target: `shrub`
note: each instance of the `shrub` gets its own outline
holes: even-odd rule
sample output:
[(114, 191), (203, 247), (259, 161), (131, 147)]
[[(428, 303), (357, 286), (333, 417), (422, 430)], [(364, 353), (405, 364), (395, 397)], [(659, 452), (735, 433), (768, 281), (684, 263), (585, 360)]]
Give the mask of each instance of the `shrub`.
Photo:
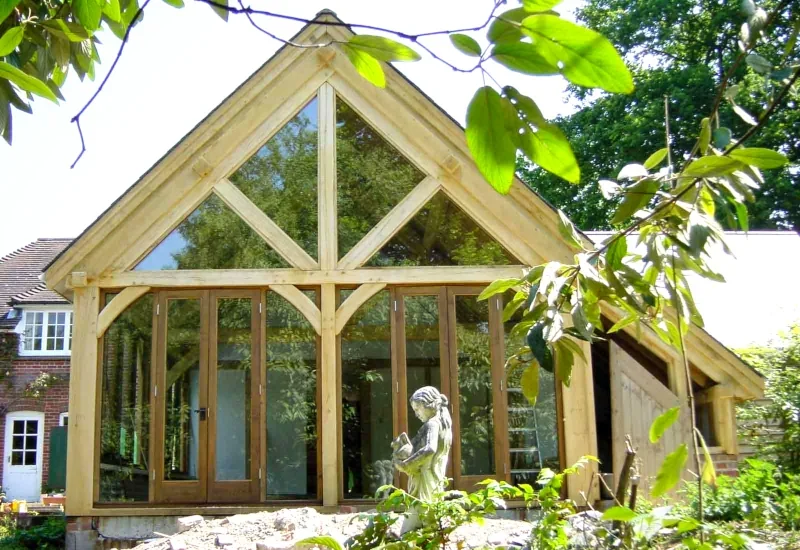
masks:
[(49, 517), (42, 523), (25, 528), (18, 528), (14, 525), (11, 516), (7, 516), (7, 520), (0, 530), (0, 548), (11, 550), (24, 550), (28, 549), (47, 550), (61, 549), (65, 547), (66, 521), (64, 517)]
[[(737, 478), (718, 476), (717, 487), (704, 492), (704, 499), (703, 503), (705, 518), (712, 521), (748, 521), (757, 526), (776, 526), (786, 530), (800, 530), (800, 475), (790, 474), (773, 464), (761, 460), (749, 459)], [(696, 484), (687, 484), (686, 490), (689, 506), (697, 513), (698, 502)]]

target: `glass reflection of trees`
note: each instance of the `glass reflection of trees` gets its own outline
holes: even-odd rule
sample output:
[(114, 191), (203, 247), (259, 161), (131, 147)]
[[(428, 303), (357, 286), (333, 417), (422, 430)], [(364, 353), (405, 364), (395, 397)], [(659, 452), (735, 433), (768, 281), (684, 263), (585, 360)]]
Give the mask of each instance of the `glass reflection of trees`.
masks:
[(444, 194), (440, 191), (402, 228), (365, 265), (376, 267), (387, 266), (438, 266), (461, 265), (517, 265), (522, 263), (516, 259)]
[(318, 160), (318, 135), (317, 116), (318, 102), (315, 97), (291, 120), (233, 174), (230, 179), (246, 196), (313, 257), (317, 258), (318, 212), (317, 172)]
[(337, 142), (336, 147), (338, 214), (338, 237), (339, 257), (343, 256), (423, 179), (424, 175), (341, 99), (337, 98), (336, 107)]
[[(341, 334), (342, 424), (344, 499), (374, 498), (376, 490), (381, 486), (393, 482), (393, 471), (391, 461), (391, 444), (393, 432), (393, 403), (391, 358), (390, 293), (385, 290), (378, 293), (360, 307), (348, 322)], [(343, 299), (350, 291), (342, 291)]]
[[(539, 368), (539, 394), (534, 408), (520, 390), (520, 380), (523, 369), (517, 368), (507, 375), (508, 415), (508, 434), (509, 440), (512, 483), (534, 483), (539, 471), (544, 467), (560, 469), (559, 450), (557, 391), (556, 381), (553, 373)], [(514, 326), (521, 320), (523, 308), (504, 324), (506, 358), (514, 355), (526, 345), (524, 333), (512, 336), (511, 332)], [(504, 294), (504, 303), (508, 303), (513, 297), (513, 290)]]
[[(146, 294), (125, 310), (110, 326), (103, 337), (101, 384), (100, 462), (99, 480), (100, 484), (99, 501), (104, 502), (147, 501), (149, 496), (149, 472), (150, 383), (153, 304), (153, 294)], [(110, 302), (114, 295), (109, 293), (106, 297), (106, 303)]]
[[(267, 412), (267, 494), (270, 499), (288, 498), (317, 499), (317, 335), (312, 326), (296, 308), (279, 295), (268, 291), (266, 308), (267, 338), (267, 371), (266, 390)], [(315, 291), (306, 291), (309, 297), (315, 301)]]
[[(439, 310), (439, 299), (438, 295), (412, 295), (404, 297), (405, 324), (406, 368), (406, 382), (407, 396), (411, 396), (418, 388), (425, 386), (433, 386), (442, 391), (441, 383), (440, 314), (447, 315)], [(411, 408), (410, 403), (406, 403), (408, 427), (408, 434), (413, 437), (422, 425)], [(452, 395), (447, 395), (448, 391), (444, 390), (448, 398), (452, 399)]]
[(236, 214), (225, 205), (220, 198), (212, 194), (168, 235), (136, 266), (135, 270), (215, 269), (235, 269), (282, 268), (289, 267), (288, 263), (266, 244), (262, 238), (256, 233)]
[(461, 470), (461, 475), (490, 475), (495, 473), (493, 406), (488, 301), (478, 301), (476, 296), (455, 295), (456, 315), (456, 342), (458, 370)]

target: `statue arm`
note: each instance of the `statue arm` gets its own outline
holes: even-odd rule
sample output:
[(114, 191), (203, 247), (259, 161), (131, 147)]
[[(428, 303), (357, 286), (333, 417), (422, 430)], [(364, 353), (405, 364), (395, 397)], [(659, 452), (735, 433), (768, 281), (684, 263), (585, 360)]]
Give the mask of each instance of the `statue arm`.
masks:
[(402, 466), (406, 468), (412, 468), (427, 460), (436, 453), (438, 445), (439, 426), (437, 421), (428, 421), (422, 428), (424, 431), (424, 444), (418, 449), (413, 452), (412, 455), (402, 462)]

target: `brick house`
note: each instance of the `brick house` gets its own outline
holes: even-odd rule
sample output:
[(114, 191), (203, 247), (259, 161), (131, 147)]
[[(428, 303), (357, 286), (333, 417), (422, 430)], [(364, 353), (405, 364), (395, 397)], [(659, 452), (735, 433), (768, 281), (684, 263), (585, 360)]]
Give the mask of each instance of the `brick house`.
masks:
[(39, 277), (44, 267), (70, 243), (72, 239), (40, 239), (0, 258), (0, 457), (0, 478), (7, 499), (39, 500), (42, 487), (47, 487), (50, 462), (50, 439), (53, 428), (67, 425), (72, 317), (72, 305), (61, 296), (47, 289)]

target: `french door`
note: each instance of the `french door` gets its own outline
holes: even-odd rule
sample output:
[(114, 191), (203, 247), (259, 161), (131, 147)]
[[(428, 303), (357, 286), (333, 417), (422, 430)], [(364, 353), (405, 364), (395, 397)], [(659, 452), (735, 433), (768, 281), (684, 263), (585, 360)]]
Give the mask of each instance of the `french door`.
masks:
[(451, 287), (397, 288), (395, 296), (395, 325), (397, 329), (397, 368), (395, 384), (397, 389), (396, 424), (398, 432), (407, 431), (412, 438), (421, 425), (411, 409), (409, 399), (415, 390), (426, 385), (435, 386), (450, 399), (453, 425), (453, 441), (447, 475), (453, 478), (455, 489), (472, 490), (476, 483), (487, 478), (508, 479), (505, 445), (506, 407), (502, 405), (505, 398), (503, 386), (503, 333), (500, 296), (484, 301), (477, 301), (482, 287)]
[(166, 291), (158, 293), (153, 426), (155, 442), (153, 492), (156, 501), (165, 503), (248, 502), (258, 501), (260, 493), (259, 472), (260, 380), (261, 376), (260, 323), (259, 306), (262, 294), (256, 290)]

